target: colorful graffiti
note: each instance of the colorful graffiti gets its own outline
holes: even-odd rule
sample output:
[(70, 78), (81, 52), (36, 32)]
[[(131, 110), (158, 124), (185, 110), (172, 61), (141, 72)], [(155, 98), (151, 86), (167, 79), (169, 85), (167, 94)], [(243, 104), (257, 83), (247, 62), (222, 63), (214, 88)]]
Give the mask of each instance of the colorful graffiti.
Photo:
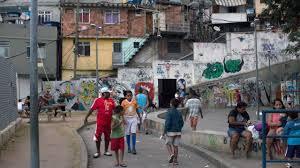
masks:
[(209, 63), (208, 62), (207, 67), (203, 72), (202, 76), (203, 76), (207, 79), (213, 79), (221, 77), (222, 73), (223, 75), (224, 69), (222, 63), (218, 62), (216, 62), (211, 64)]
[(138, 82), (135, 87), (135, 95), (138, 94), (139, 88), (141, 88), (148, 91), (149, 94), (152, 100), (153, 100), (154, 96), (154, 84), (149, 82)]

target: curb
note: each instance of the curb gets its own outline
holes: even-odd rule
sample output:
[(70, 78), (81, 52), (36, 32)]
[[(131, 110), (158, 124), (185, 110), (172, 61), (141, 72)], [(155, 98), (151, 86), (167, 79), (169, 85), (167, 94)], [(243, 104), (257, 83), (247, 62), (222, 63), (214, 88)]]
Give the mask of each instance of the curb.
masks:
[(0, 147), (7, 143), (12, 136), (15, 135), (16, 131), (20, 128), (22, 121), (22, 119), (20, 118), (18, 118), (14, 121), (13, 121), (7, 125), (7, 127), (0, 131)]
[(81, 131), (87, 126), (92, 125), (96, 123), (95, 121), (91, 122), (86, 125), (83, 125), (77, 129), (76, 130), (76, 135), (77, 135), (80, 142), (80, 151), (81, 149), (80, 159), (81, 161), (80, 168), (87, 168), (88, 166), (88, 154), (86, 144), (81, 135), (80, 134)]

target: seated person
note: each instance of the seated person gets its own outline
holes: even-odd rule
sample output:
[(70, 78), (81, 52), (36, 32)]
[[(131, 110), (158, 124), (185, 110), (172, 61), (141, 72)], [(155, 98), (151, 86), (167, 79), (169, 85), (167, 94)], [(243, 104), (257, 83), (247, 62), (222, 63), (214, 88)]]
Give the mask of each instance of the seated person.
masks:
[(231, 138), (230, 142), (230, 146), (233, 157), (235, 157), (235, 150), (237, 149), (238, 145), (239, 138), (242, 136), (243, 137), (246, 139), (246, 157), (249, 157), (250, 155), (252, 144), (253, 139), (252, 138), (252, 133), (244, 128), (250, 124), (249, 120), (250, 120), (249, 114), (246, 111), (247, 104), (244, 102), (239, 102), (235, 108), (229, 113), (228, 117), (228, 121), (229, 125), (228, 134), (230, 137)]

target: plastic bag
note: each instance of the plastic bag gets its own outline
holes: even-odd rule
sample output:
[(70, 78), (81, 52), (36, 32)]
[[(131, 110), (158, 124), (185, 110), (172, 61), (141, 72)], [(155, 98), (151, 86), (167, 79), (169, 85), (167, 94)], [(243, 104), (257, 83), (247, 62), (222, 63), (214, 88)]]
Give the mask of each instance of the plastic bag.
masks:
[(252, 133), (252, 137), (254, 140), (259, 139), (259, 132), (256, 130), (254, 125), (250, 125), (252, 126), (248, 126), (247, 129), (248, 130)]

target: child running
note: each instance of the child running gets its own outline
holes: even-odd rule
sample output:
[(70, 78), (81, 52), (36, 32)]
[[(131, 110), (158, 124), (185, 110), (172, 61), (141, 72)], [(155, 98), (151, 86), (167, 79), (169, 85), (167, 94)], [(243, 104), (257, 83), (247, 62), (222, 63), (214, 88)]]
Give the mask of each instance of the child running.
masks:
[[(125, 115), (124, 115), (126, 123), (125, 134), (126, 132), (126, 140), (128, 148), (128, 153), (131, 153), (135, 155), (137, 154), (135, 146), (136, 146), (136, 134), (138, 121), (137, 117), (138, 118), (139, 113), (137, 113), (138, 106), (136, 100), (135, 100), (131, 97), (133, 96), (132, 92), (128, 90), (125, 95), (126, 99), (122, 101), (121, 107), (122, 106), (125, 110)], [(130, 140), (132, 136), (132, 149), (131, 146)]]
[(122, 106), (117, 106), (114, 110), (114, 112), (112, 118), (112, 122), (111, 127), (112, 129), (110, 137), (111, 139), (111, 150), (115, 152), (116, 160), (115, 168), (116, 167), (120, 166), (123, 167), (127, 167), (127, 166), (124, 162), (123, 157), (124, 159), (124, 124), (125, 122), (123, 114), (124, 110)]

